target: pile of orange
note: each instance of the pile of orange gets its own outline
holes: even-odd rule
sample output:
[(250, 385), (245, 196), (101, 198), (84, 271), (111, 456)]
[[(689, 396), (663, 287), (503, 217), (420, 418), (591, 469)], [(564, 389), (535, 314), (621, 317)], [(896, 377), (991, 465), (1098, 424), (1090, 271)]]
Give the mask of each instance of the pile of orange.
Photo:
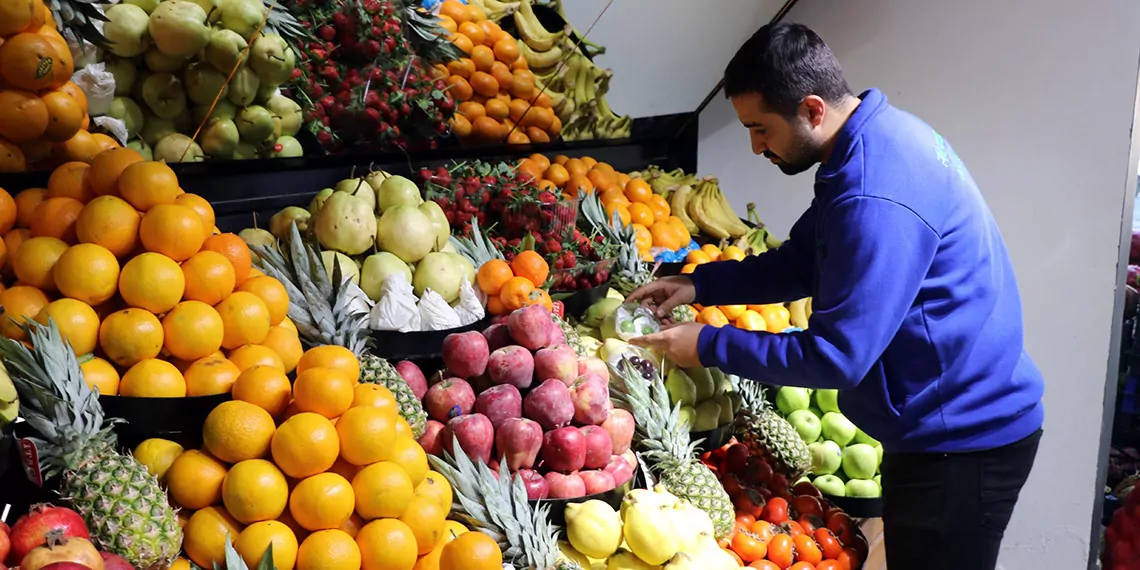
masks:
[(560, 135), (562, 124), (553, 108), (553, 99), (536, 87), (535, 77), (528, 67), (526, 59), (520, 55), (517, 40), (488, 18), (482, 9), (472, 4), (464, 4), (456, 0), (445, 0), (439, 9), (442, 26), (450, 32), (450, 40), (468, 56), (437, 68), (439, 75), (446, 78), (451, 94), (458, 103), (457, 113), (449, 125), (463, 142), (521, 144), (549, 142)]
[(552, 160), (541, 154), (534, 154), (518, 163), (518, 173), (537, 182), (540, 187), (560, 191), (565, 199), (584, 194), (598, 194), (607, 214), (612, 217), (616, 213), (623, 224), (632, 224), (637, 236), (637, 248), (644, 259), (652, 261), (651, 248), (661, 248), (676, 251), (688, 245), (692, 238), (680, 219), (672, 215), (668, 201), (661, 195), (655, 194), (646, 180), (618, 172), (610, 165), (587, 156), (572, 158), (559, 154)]
[(789, 311), (785, 306), (778, 304), (764, 305), (693, 306), (698, 311), (696, 321), (700, 323), (716, 327), (729, 326), (751, 331), (764, 331), (776, 333), (780, 333), (791, 326)]
[(0, 6), (0, 173), (19, 172), (51, 166), (68, 160), (90, 162), (99, 151), (120, 146), (114, 139), (102, 134), (91, 134), (86, 130), (90, 124), (85, 93), (70, 79), (75, 67), (68, 45), (57, 30), (50, 11), (41, 0), (5, 0)]
[(493, 315), (504, 315), (522, 307), (539, 304), (552, 309), (552, 299), (543, 287), (549, 277), (550, 267), (543, 257), (531, 249), (518, 253), (510, 263), (500, 259), (493, 259), (483, 264), (477, 271), (476, 280), (480, 289), (487, 297), (487, 311)]
[(0, 334), (19, 340), (25, 335), (16, 324), (30, 318), (45, 324), (51, 317), (79, 357), (87, 382), (102, 394), (136, 397), (182, 397), (229, 393), (241, 372), (255, 365), (269, 365), (285, 373), (293, 369), (301, 355), (301, 346), (295, 327), (286, 317), (289, 301), (284, 285), (252, 267), (250, 250), (237, 235), (218, 232), (210, 204), (199, 196), (183, 192), (174, 173), (165, 163), (146, 161), (131, 148), (117, 148), (101, 152), (91, 163), (69, 162), (54, 169), (45, 188), (25, 189), (13, 198), (0, 189), (0, 262), (7, 287), (0, 286), (0, 305), (5, 310)]
[(461, 523), (446, 520), (453, 501), (453, 488), (441, 474), (430, 470), (427, 455), (400, 414), (395, 396), (382, 385), (359, 382), (360, 363), (352, 352), (340, 346), (318, 346), (304, 352), (296, 366), (297, 376), (292, 386), (282, 370), (261, 364), (242, 372), (234, 389), (234, 400), (218, 405), (208, 416), (203, 427), (204, 449), (184, 450), (167, 441), (173, 450), (161, 464), (140, 458), (166, 486), (183, 522), (185, 558), (176, 560), (171, 568), (188, 568), (191, 562), (206, 569), (224, 563), (225, 540), (229, 535), (237, 551), (252, 568), (267, 548), (272, 548), (275, 568), (446, 570), (500, 568), (502, 552), (488, 535), (469, 532)]

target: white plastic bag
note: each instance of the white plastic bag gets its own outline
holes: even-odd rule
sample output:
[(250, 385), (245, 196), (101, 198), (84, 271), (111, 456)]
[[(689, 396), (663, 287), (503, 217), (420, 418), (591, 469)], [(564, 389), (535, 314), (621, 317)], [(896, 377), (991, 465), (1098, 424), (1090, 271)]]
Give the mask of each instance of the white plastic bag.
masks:
[[(65, 29), (62, 33), (74, 62), (74, 69), (78, 70), (103, 60), (103, 51), (92, 43), (87, 41), (81, 41), (71, 29)], [(104, 30), (104, 22), (93, 18), (89, 18), (90, 24), (102, 34)], [(97, 4), (92, 4), (89, 6), (103, 15), (103, 8)]]
[(349, 314), (369, 313), (373, 307), (373, 303), (364, 291), (350, 278), (345, 278), (345, 282), (343, 286), (347, 290)]
[(421, 318), (421, 330), (445, 330), (461, 327), (459, 314), (445, 301), (443, 297), (429, 288), (425, 290), (421, 297), (419, 309)]
[(382, 285), (380, 300), (373, 306), (368, 319), (370, 329), (381, 330), (407, 332), (421, 330), (421, 318), (413, 288), (403, 273), (397, 273), (387, 277)]
[(100, 116), (93, 119), (94, 124), (110, 133), (121, 145), (125, 146), (129, 137), (129, 132), (124, 121), (108, 116)]
[(475, 290), (465, 277), (461, 283), (458, 302), (455, 308), (460, 320), (461, 325), (464, 326), (477, 322), (485, 316), (483, 304)]
[(115, 88), (115, 79), (113, 74), (105, 70), (105, 63), (95, 63), (85, 67), (73, 74), (72, 79), (84, 92), (88, 101), (88, 114), (93, 117), (107, 114), (114, 98)]

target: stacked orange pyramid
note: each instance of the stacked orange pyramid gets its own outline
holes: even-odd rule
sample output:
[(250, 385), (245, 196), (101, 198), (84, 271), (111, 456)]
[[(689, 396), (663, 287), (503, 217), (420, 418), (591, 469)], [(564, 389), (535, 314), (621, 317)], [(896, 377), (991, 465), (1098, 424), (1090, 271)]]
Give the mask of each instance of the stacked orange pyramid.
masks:
[(51, 316), (80, 359), (87, 382), (102, 394), (138, 397), (180, 397), (228, 393), (242, 370), (263, 363), (291, 372), (303, 352), (295, 328), (286, 316), (289, 300), (283, 284), (251, 267), (251, 253), (240, 237), (216, 230), (212, 207), (200, 196), (183, 192), (173, 171), (163, 162), (144, 161), (132, 148), (118, 148), (100, 152), (90, 164), (70, 161), (53, 170), (46, 189), (26, 189), (13, 199), (0, 188), (0, 231), (4, 236), (0, 254), (7, 288), (0, 293), (5, 318), (0, 319), (0, 334), (20, 340), (24, 333), (16, 324), (29, 318), (46, 323)]

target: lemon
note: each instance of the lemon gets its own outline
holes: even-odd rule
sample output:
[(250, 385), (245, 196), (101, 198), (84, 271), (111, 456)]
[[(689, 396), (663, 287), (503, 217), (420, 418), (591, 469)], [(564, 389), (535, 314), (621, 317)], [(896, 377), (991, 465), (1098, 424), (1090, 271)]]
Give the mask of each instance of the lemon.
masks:
[(132, 454), (137, 461), (146, 467), (148, 471), (163, 483), (166, 472), (177, 457), (182, 454), (184, 450), (182, 446), (175, 442), (159, 438), (151, 438), (142, 442), (133, 450)]

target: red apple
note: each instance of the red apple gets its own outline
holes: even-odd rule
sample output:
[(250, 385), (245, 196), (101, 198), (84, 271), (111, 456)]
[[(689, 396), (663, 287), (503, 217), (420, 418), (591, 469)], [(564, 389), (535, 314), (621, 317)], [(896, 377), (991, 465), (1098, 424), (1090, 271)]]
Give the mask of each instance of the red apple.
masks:
[(490, 461), (495, 436), (493, 427), (490, 421), (486, 416), (476, 413), (453, 418), (447, 423), (443, 435), (443, 447), (454, 455), (453, 442), (457, 439), (462, 451), (473, 459), (477, 459), (486, 463)]
[(440, 456), (443, 449), (443, 432), (445, 428), (444, 424), (431, 418), (426, 421), (424, 433), (416, 440), (427, 454)]
[(635, 430), (635, 421), (632, 415), (629, 411), (622, 409), (613, 409), (608, 417), (600, 426), (610, 434), (612, 443), (613, 453), (619, 455), (629, 450)]
[(576, 352), (566, 344), (539, 349), (534, 356), (534, 373), (535, 381), (540, 382), (552, 378), (558, 379), (569, 387), (573, 384), (578, 377), (578, 362)]
[(415, 363), (405, 360), (397, 363), (395, 366), (397, 373), (403, 378), (417, 398), (422, 400), (428, 389), (427, 379), (421, 369)]
[(522, 469), (518, 471), (518, 476), (522, 479), (527, 492), (527, 498), (532, 500), (547, 499), (549, 492), (549, 488), (546, 479), (536, 471), (529, 469)]
[(586, 446), (586, 455), (583, 469), (604, 469), (609, 462), (612, 454), (612, 442), (608, 433), (602, 428), (598, 426), (587, 426), (580, 429), (585, 438)]
[(541, 452), (544, 465), (550, 470), (565, 473), (577, 471), (583, 467), (586, 457), (586, 438), (577, 427), (563, 427), (545, 433)]
[(532, 391), (525, 397), (523, 406), (526, 417), (536, 421), (546, 430), (552, 430), (569, 424), (574, 414), (574, 406), (571, 400), (570, 391), (559, 379), (548, 379)]
[(470, 378), (480, 375), (485, 371), (490, 353), (489, 346), (486, 338), (479, 331), (469, 331), (467, 332), (450, 334), (444, 339), (442, 347), (442, 358), (448, 369), (457, 376), (464, 378)]
[(570, 389), (572, 402), (575, 409), (573, 420), (580, 425), (601, 425), (609, 416), (614, 407), (611, 401), (607, 381), (591, 372), (577, 378)]
[(531, 350), (536, 350), (550, 345), (551, 339), (551, 327), (557, 328), (553, 321), (549, 309), (541, 305), (533, 305), (513, 311), (510, 315), (507, 322), (511, 337), (520, 345)]
[(519, 391), (515, 386), (507, 384), (491, 387), (480, 393), (476, 400), (474, 411), (486, 415), (491, 421), (493, 426), (498, 429), (503, 422), (511, 418), (520, 418), (522, 414), (522, 397)]
[(553, 471), (546, 474), (545, 478), (548, 488), (548, 498), (553, 499), (562, 499), (582, 497), (586, 495), (585, 485), (578, 473), (563, 474)]
[(113, 553), (105, 552), (99, 552), (104, 562), (104, 570), (134, 570), (134, 567), (123, 557)]
[(68, 561), (63, 561), (59, 562), (52, 562), (39, 568), (42, 570), (92, 570), (92, 568), (86, 565)]
[(612, 475), (615, 482), (615, 487), (623, 485), (633, 477), (634, 467), (621, 456), (617, 455), (611, 456), (609, 464), (605, 467), (604, 471)]
[(617, 486), (613, 476), (609, 473), (605, 471), (593, 470), (586, 470), (579, 472), (580, 478), (584, 481), (586, 495), (593, 495), (607, 492), (613, 489)]
[(595, 374), (609, 382), (609, 371), (608, 366), (605, 361), (597, 357), (584, 357), (578, 359), (578, 374), (579, 376), (591, 373)]
[(542, 447), (544, 438), (541, 426), (532, 420), (521, 418), (511, 418), (506, 420), (497, 428), (496, 437), (497, 450), (503, 457), (511, 471), (532, 468), (539, 452)]
[(471, 385), (463, 379), (453, 377), (444, 380), (428, 389), (424, 401), (424, 405), (429, 417), (443, 423), (447, 423), (450, 419), (470, 413), (474, 407), (475, 395)]
[(510, 335), (508, 326), (504, 323), (493, 324), (486, 328), (482, 333), (488, 343), (488, 347), (491, 352), (501, 348), (515, 343)]
[(534, 360), (530, 351), (519, 345), (509, 345), (497, 349), (491, 353), (487, 367), (487, 372), (493, 384), (511, 384), (520, 389), (525, 389), (531, 386), (533, 382)]

